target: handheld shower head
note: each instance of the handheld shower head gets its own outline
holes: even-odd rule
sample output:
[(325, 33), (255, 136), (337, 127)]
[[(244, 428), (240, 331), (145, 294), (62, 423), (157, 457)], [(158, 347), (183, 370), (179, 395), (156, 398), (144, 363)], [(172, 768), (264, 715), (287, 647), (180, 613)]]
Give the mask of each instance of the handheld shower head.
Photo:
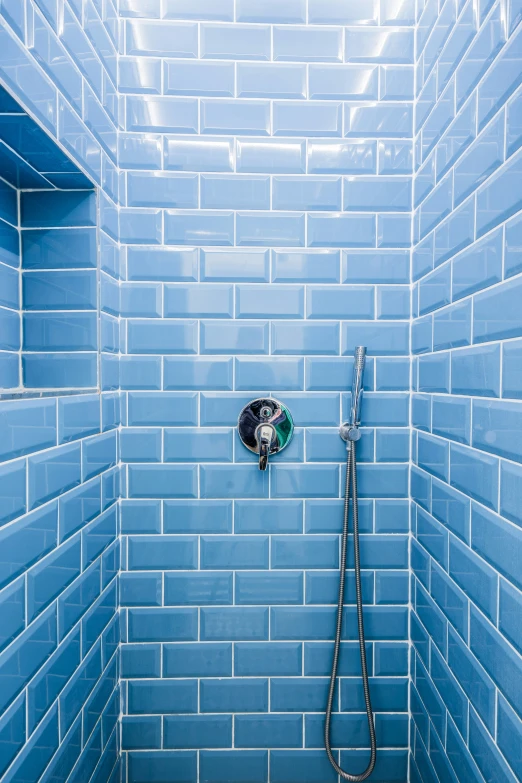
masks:
[(360, 423), (360, 409), (363, 391), (363, 376), (366, 358), (366, 347), (362, 346), (356, 346), (354, 353), (354, 361), (350, 413), (349, 425), (356, 428)]

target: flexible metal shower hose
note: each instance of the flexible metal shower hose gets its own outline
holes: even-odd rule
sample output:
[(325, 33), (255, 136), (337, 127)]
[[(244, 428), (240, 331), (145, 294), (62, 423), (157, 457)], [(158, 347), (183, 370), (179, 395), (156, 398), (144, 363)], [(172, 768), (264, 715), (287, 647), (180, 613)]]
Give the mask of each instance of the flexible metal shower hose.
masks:
[[(347, 458), (344, 512), (341, 553), (339, 595), (333, 661), (326, 712), (325, 731), (325, 744), (328, 757), (337, 774), (345, 780), (356, 783), (366, 780), (371, 774), (374, 768), (376, 759), (376, 742), (373, 715), (371, 703), (368, 679), (363, 617), (360, 566), (358, 516), (358, 502), (356, 464), (356, 442), (352, 441), (349, 445)], [(365, 771), (359, 774), (351, 774), (343, 770), (336, 762), (331, 751), (330, 738), (331, 717), (335, 690), (342, 632), (348, 535), (350, 498), (350, 484), (352, 491), (352, 503), (356, 593), (358, 631), (363, 687), (370, 739), (371, 753), (369, 764)]]

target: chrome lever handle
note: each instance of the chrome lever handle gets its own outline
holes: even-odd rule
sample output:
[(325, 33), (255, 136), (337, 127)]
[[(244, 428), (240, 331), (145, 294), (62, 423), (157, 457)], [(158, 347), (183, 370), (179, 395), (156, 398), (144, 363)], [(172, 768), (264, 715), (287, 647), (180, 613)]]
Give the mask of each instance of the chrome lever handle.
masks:
[(275, 431), (272, 425), (267, 424), (259, 426), (256, 434), (256, 439), (258, 443), (259, 453), (259, 469), (263, 471), (267, 469), (271, 445), (275, 435)]

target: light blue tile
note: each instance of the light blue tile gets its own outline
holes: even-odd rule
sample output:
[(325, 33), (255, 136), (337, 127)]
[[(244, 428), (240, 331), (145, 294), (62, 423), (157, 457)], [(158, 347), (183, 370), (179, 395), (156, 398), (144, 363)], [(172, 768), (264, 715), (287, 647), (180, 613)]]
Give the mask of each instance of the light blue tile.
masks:
[(269, 276), (269, 250), (242, 250), (236, 249), (229, 251), (216, 250), (210, 249), (206, 250), (201, 249), (201, 280), (217, 282), (268, 282)]
[(510, 277), (522, 271), (522, 266), (517, 248), (520, 246), (521, 238), (522, 221), (516, 218), (506, 224), (505, 233), (505, 246), (504, 273), (505, 277)]
[(271, 335), (272, 343), (272, 353), (278, 355), (298, 355), (304, 353), (318, 355), (339, 355), (339, 327), (337, 323), (331, 322), (304, 323), (296, 321), (278, 321), (273, 323)]
[(202, 353), (219, 354), (227, 353), (240, 354), (268, 354), (269, 323), (265, 321), (239, 322), (232, 321), (228, 322), (222, 321), (201, 321), (201, 344), (200, 349)]
[(224, 500), (219, 501), (179, 500), (169, 500), (164, 502), (164, 526), (165, 532), (174, 533), (230, 533), (232, 529), (232, 501)]
[(328, 178), (284, 177), (278, 176), (273, 178), (272, 193), (272, 205), (273, 209), (316, 210), (326, 211), (331, 210), (339, 210), (341, 206), (341, 178)]
[(262, 213), (258, 212), (239, 212), (236, 216), (236, 244), (240, 246), (280, 246), (303, 247), (305, 243), (305, 214), (297, 212)]
[(488, 231), (517, 212), (520, 208), (521, 204), (516, 184), (519, 180), (522, 163), (522, 155), (517, 154), (501, 167), (477, 193), (477, 225), (476, 230), (477, 236), (481, 236)]
[(374, 215), (345, 215), (341, 213), (319, 215), (309, 214), (307, 223), (308, 231), (308, 247), (347, 247), (366, 248), (375, 247), (376, 241), (376, 223)]
[(311, 286), (307, 289), (307, 318), (316, 319), (324, 319), (329, 318), (342, 320), (347, 319), (365, 319), (374, 320), (374, 304), (375, 292), (373, 286), (361, 286), (351, 289), (347, 287)]
[(242, 24), (219, 25), (209, 23), (201, 25), (201, 54), (203, 58), (215, 59), (219, 58), (237, 60), (266, 60), (270, 59), (270, 27), (261, 25), (256, 27)]
[(350, 250), (343, 252), (342, 263), (342, 283), (383, 283), (396, 284), (409, 282), (409, 255), (407, 251), (394, 250), (366, 251), (360, 252)]
[(232, 462), (232, 434), (230, 430), (220, 428), (213, 431), (205, 429), (178, 428), (180, 429), (165, 429), (164, 434), (164, 461), (169, 462)]
[(306, 7), (305, 0), (290, 0), (285, 3), (283, 7), (275, 0), (269, 0), (260, 8), (255, 0), (239, 0), (239, 4), (237, 10), (237, 21), (244, 22), (269, 22), (292, 23), (302, 23), (306, 22)]
[(452, 385), (452, 393), (461, 394), (468, 394), (480, 396), (500, 396), (500, 346), (493, 345), (463, 350), (452, 353), (451, 361)]
[(382, 248), (409, 248), (411, 243), (411, 223), (408, 215), (404, 214), (391, 213), (377, 215), (377, 247)]
[(342, 135), (341, 103), (313, 101), (276, 101), (273, 106), (273, 136), (296, 136), (317, 137), (338, 137)]
[(477, 448), (517, 462), (522, 462), (522, 454), (520, 450), (519, 420), (520, 406), (517, 402), (494, 402), (483, 400), (478, 400), (473, 402), (473, 446)]
[(29, 508), (34, 508), (72, 488), (80, 483), (80, 444), (72, 444), (65, 446), (60, 446), (41, 455), (30, 457), (28, 461), (28, 492)]
[(404, 287), (390, 287), (377, 288), (377, 303), (376, 307), (377, 317), (381, 319), (396, 319), (408, 318), (410, 314), (410, 298), (409, 291)]
[(0, 411), (0, 426), (2, 447), (0, 453), (2, 461), (9, 460), (37, 450), (56, 445), (56, 411), (54, 402), (50, 400), (11, 402), (6, 406), (5, 402)]
[(380, 71), (381, 85), (381, 94), (380, 96), (382, 100), (413, 100), (414, 84), (414, 73), (413, 68), (396, 67), (395, 65), (386, 65), (381, 67)]
[(274, 498), (330, 497), (339, 497), (339, 474), (337, 465), (302, 465), (297, 473), (294, 466), (278, 465), (272, 467), (272, 494)]
[(197, 57), (198, 51), (198, 32), (197, 25), (193, 23), (144, 21), (128, 21), (126, 25), (127, 47), (127, 54), (136, 55), (146, 55), (170, 57)]
[(433, 320), (433, 346), (434, 350), (438, 350), (446, 348), (457, 347), (470, 344), (471, 340), (471, 302), (468, 300), (464, 302), (445, 309), (439, 312), (435, 313)]
[(145, 95), (138, 97), (128, 96), (127, 101), (126, 128), (130, 131), (159, 131), (185, 133), (198, 133), (198, 102), (195, 98), (158, 97)]
[(396, 212), (411, 210), (411, 188), (409, 179), (395, 177), (391, 178), (379, 177), (379, 188), (375, 188), (375, 178), (349, 177), (344, 180), (344, 201), (343, 206), (344, 210), (357, 211), (391, 211)]
[(119, 79), (118, 86), (120, 91), (124, 93), (143, 93), (160, 94), (161, 90), (161, 61), (158, 59), (139, 59), (136, 57), (121, 57), (119, 61)]
[[(298, 64), (260, 64), (238, 63), (237, 70), (237, 96), (243, 98), (306, 98), (306, 66)], [(212, 69), (216, 65), (212, 63)]]
[(459, 161), (455, 167), (454, 179), (455, 195), (455, 203), (458, 204), (484, 182), (502, 163), (504, 159), (504, 130), (505, 120), (502, 113), (484, 132), (479, 135), (476, 141)]
[(513, 36), (497, 57), (491, 69), (480, 86), (478, 93), (478, 112), (479, 126), (481, 129), (499, 109), (520, 84), (520, 73), (515, 64), (521, 55), (522, 39), (518, 30)]
[(345, 37), (345, 61), (350, 62), (366, 62), (406, 64), (413, 63), (413, 30), (377, 30), (370, 27), (347, 29)]
[(177, 389), (182, 390), (199, 389), (232, 390), (232, 359), (228, 357), (217, 357), (211, 360), (203, 357), (166, 357), (164, 361), (164, 388), (173, 390)]
[(134, 207), (166, 207), (189, 208), (198, 206), (198, 185), (197, 176), (179, 173), (175, 174), (163, 172), (155, 172), (148, 174), (140, 172), (130, 172), (127, 176), (127, 205)]
[(156, 245), (161, 244), (162, 230), (162, 215), (160, 210), (148, 210), (136, 208), (127, 208), (120, 211), (120, 237), (122, 241), (131, 244), (145, 244)]
[(253, 100), (246, 103), (240, 100), (214, 100), (205, 98), (201, 100), (200, 112), (201, 116), (201, 134), (223, 134), (230, 133), (240, 135), (265, 136), (270, 135), (270, 105), (268, 101)]
[(352, 322), (346, 322), (342, 324), (341, 343), (342, 347), (341, 354), (346, 355), (353, 354), (356, 345), (362, 344), (366, 345), (370, 354), (381, 356), (394, 355), (407, 355), (409, 351), (409, 331), (403, 323), (381, 321), (375, 324)]
[(261, 470), (253, 473), (251, 464), (245, 465), (201, 465), (200, 470), (200, 492), (202, 498), (268, 498), (268, 478)]
[(378, 146), (379, 158), (379, 165), (378, 170), (379, 174), (411, 174), (413, 162), (412, 145), (408, 142), (379, 142)]
[(94, 396), (82, 396), (76, 397), (62, 397), (58, 399), (58, 436), (59, 444), (99, 432), (101, 427), (100, 414), (100, 401), (98, 397)]
[(232, 212), (206, 211), (197, 212), (168, 210), (165, 215), (165, 243), (177, 245), (233, 245), (234, 217)]
[(265, 385), (273, 391), (278, 390), (302, 390), (304, 386), (304, 362), (302, 358), (279, 358), (273, 357), (269, 359), (243, 357), (235, 359), (235, 390), (257, 390)]
[(306, 149), (305, 142), (301, 140), (284, 140), (271, 141), (261, 139), (257, 140), (237, 139), (236, 146), (236, 155), (237, 159), (236, 166), (238, 172), (295, 173), (304, 173), (306, 168)]
[(370, 173), (376, 173), (376, 163), (377, 153), (375, 141), (367, 140), (363, 142), (358, 141), (330, 142), (315, 141), (311, 140), (308, 144), (308, 169), (310, 173), (342, 173), (347, 174)]
[[(190, 96), (199, 95), (215, 97), (219, 96), (226, 97), (234, 97), (234, 63), (191, 61), (166, 61), (164, 66), (165, 82), (165, 93), (169, 95), (186, 95)], [(121, 73), (121, 61), (120, 63), (120, 75)]]
[(196, 488), (197, 470), (195, 466), (161, 465), (129, 465), (129, 496), (139, 498), (172, 497), (196, 497)]
[(344, 113), (344, 135), (350, 137), (367, 136), (381, 138), (412, 138), (412, 109), (411, 104), (398, 102), (393, 105), (376, 103), (367, 105), (345, 104)]
[[(223, 21), (233, 21), (233, 0), (220, 0), (217, 3), (212, 0), (188, 0), (167, 0), (165, 10), (163, 14), (164, 18), (185, 19), (213, 19)], [(146, 16), (154, 16), (150, 11)]]
[(504, 339), (518, 336), (522, 334), (522, 318), (518, 304), (522, 281), (516, 278), (512, 281), (509, 281), (490, 290), (477, 295), (474, 300), (473, 335), (473, 342), (485, 342), (497, 339)]
[(270, 205), (270, 179), (266, 176), (233, 176), (216, 174), (217, 175), (201, 175), (200, 179), (201, 185), (201, 207), (205, 209), (268, 209)]
[(272, 255), (272, 278), (273, 282), (333, 283), (339, 282), (340, 256), (339, 251), (332, 250), (314, 251), (281, 251), (273, 250)]
[(500, 17), (500, 9), (497, 7), (484, 26), (469, 49), (465, 58), (457, 70), (456, 78), (457, 94), (458, 105), (470, 94), (473, 88), (490, 65), (504, 43), (504, 35), (503, 24)]
[(469, 495), (490, 508), (496, 510), (498, 506), (498, 459), (452, 444), (451, 449), (451, 485)]
[(162, 321), (131, 319), (128, 323), (128, 353), (196, 353), (197, 325), (195, 321)]
[(195, 317), (199, 318), (212, 317), (233, 317), (233, 290), (231, 286), (198, 283), (185, 285), (165, 286), (164, 309), (163, 316), (168, 317)]
[[(223, 138), (185, 137), (171, 137), (165, 139), (164, 151), (165, 168), (169, 170), (190, 171), (233, 171), (234, 151), (234, 143), (232, 139)], [(158, 143), (154, 142), (154, 152), (158, 146), (158, 156), (161, 161), (161, 150)], [(124, 166), (120, 153), (120, 166)], [(152, 166), (147, 167), (160, 168), (161, 166)], [(152, 140), (149, 145), (152, 147)]]
[(273, 55), (275, 60), (338, 62), (342, 62), (342, 37), (340, 28), (302, 27), (289, 27), (282, 26), (274, 28), (273, 41)]
[(309, 66), (309, 97), (314, 99), (365, 100), (378, 100), (378, 71), (376, 67), (360, 65), (336, 66), (313, 65)]
[(502, 276), (502, 233), (498, 230), (491, 234), (484, 240), (478, 243), (468, 250), (462, 252), (453, 260), (452, 269), (452, 287), (453, 299), (461, 298), (481, 289), (486, 288), (500, 281)]
[(163, 248), (159, 249), (153, 248), (127, 247), (127, 276), (130, 281), (151, 281), (172, 282), (197, 281), (197, 249), (183, 249), (179, 250)]

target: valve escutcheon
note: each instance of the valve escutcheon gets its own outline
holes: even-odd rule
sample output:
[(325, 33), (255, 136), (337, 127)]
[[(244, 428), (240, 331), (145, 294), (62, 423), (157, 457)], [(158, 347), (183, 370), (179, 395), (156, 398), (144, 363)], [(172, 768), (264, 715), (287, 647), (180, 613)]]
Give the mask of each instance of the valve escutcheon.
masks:
[(258, 454), (266, 433), (271, 434), (268, 455), (276, 454), (288, 445), (293, 435), (294, 426), (292, 417), (288, 409), (283, 403), (271, 398), (260, 398), (252, 401), (244, 407), (239, 416), (238, 423), (238, 430), (241, 440), (248, 450)]

